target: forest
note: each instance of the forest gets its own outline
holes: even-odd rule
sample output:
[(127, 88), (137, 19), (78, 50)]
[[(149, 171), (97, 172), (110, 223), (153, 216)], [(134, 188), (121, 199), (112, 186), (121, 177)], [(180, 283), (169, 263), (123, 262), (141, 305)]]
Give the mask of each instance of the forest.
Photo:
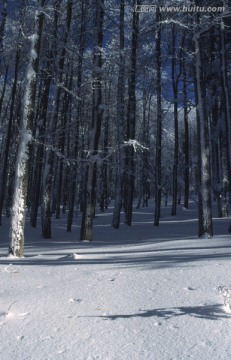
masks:
[[(153, 0), (149, 3), (138, 0), (1, 0), (0, 7), (0, 226), (4, 225), (5, 217), (10, 217), (9, 254), (19, 257), (24, 257), (24, 232), (26, 216), (30, 216), (30, 227), (36, 227), (41, 218), (42, 237), (49, 240), (52, 236), (52, 219), (58, 219), (66, 213), (66, 231), (70, 233), (77, 212), (81, 217), (80, 240), (93, 241), (94, 216), (97, 208), (103, 213), (110, 205), (114, 207), (110, 225), (119, 230), (122, 211), (125, 215), (125, 225), (132, 226), (133, 208), (150, 207), (150, 199), (154, 199), (153, 216), (153, 237), (157, 226), (161, 226), (161, 207), (171, 204), (171, 215), (177, 217), (179, 203), (188, 210), (191, 197), (195, 199), (198, 209), (198, 238), (213, 238), (213, 216), (228, 217), (231, 189), (231, 121), (230, 116), (231, 16), (229, 0), (200, 0), (183, 1)], [(215, 201), (216, 213), (212, 212), (212, 205)]]

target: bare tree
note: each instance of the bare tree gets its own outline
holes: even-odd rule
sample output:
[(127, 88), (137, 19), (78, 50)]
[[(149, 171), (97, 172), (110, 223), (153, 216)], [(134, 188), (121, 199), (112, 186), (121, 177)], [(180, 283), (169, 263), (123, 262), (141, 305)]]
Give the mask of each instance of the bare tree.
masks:
[(94, 38), (93, 63), (93, 94), (92, 117), (92, 122), (89, 147), (88, 152), (88, 162), (86, 171), (85, 186), (85, 196), (83, 208), (81, 229), (80, 236), (80, 240), (92, 240), (92, 233), (94, 216), (95, 212), (96, 192), (97, 161), (99, 160), (99, 155), (98, 151), (101, 128), (101, 122), (103, 110), (101, 105), (102, 99), (102, 57), (103, 31), (104, 9), (104, 0), (100, 1), (95, 1), (95, 15)]
[[(127, 119), (127, 141), (133, 140), (135, 139), (136, 123), (136, 74), (137, 54), (138, 44), (139, 22), (139, 12), (133, 12), (132, 36), (131, 53), (131, 58), (130, 60), (131, 64), (130, 75), (128, 81), (128, 96)], [(131, 225), (132, 219), (133, 197), (134, 195), (134, 178), (135, 174), (134, 161), (134, 149), (131, 142), (131, 146), (126, 147), (125, 172), (124, 199), (125, 217), (125, 222), (127, 225)], [(135, 0), (133, 4), (135, 7)]]
[(118, 76), (117, 99), (117, 131), (118, 157), (118, 164), (116, 177), (115, 190), (115, 204), (113, 213), (112, 226), (115, 228), (119, 228), (120, 224), (120, 215), (122, 204), (122, 198), (124, 179), (125, 153), (125, 149), (123, 145), (125, 138), (125, 125), (124, 120), (125, 106), (124, 102), (125, 88), (125, 65), (124, 42), (124, 0), (120, 0), (120, 50), (119, 67)]
[(9, 237), (10, 241), (9, 249), (9, 253), (20, 258), (24, 255), (24, 234), (25, 216), (29, 175), (30, 145), (32, 141), (32, 136), (34, 112), (36, 85), (36, 77), (38, 68), (39, 54), (42, 34), (41, 19), (44, 15), (40, 13), (34, 8), (33, 11), (33, 15), (35, 23), (34, 26), (34, 32), (30, 37), (31, 44), (27, 70), (26, 76), (24, 97), (23, 104), (23, 110), (19, 133), (20, 138), (19, 143), (19, 147), (17, 153), (15, 182), (12, 211), (11, 224)]
[(199, 129), (198, 138), (200, 139), (199, 146), (200, 147), (199, 152), (201, 159), (199, 164), (200, 182), (199, 196), (201, 197), (201, 201), (199, 201), (199, 207), (198, 211), (199, 217), (199, 236), (213, 237), (212, 211), (211, 194), (211, 176), (210, 155), (209, 132), (208, 116), (207, 115), (206, 98), (205, 85), (203, 77), (203, 69), (202, 60), (201, 41), (200, 30), (201, 30), (199, 13), (195, 13), (194, 30), (193, 38), (195, 50), (195, 66), (196, 84), (197, 100)]
[(155, 168), (155, 208), (154, 225), (157, 226), (159, 225), (160, 213), (161, 202), (162, 184), (162, 171), (161, 166), (162, 168), (161, 148), (162, 140), (162, 102), (161, 69), (161, 15), (159, 10), (157, 7), (156, 16), (156, 81), (157, 103), (157, 117), (156, 140), (156, 145)]

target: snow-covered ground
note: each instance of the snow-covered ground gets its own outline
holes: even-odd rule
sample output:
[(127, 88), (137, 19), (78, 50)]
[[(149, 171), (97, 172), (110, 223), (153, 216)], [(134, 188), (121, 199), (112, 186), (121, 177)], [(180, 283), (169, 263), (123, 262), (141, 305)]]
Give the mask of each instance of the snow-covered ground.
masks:
[(0, 360), (77, 360), (187, 360), (231, 360), (230, 334), (231, 330), (231, 316), (225, 311), (217, 290), (221, 284), (231, 288), (231, 237), (227, 232), (229, 219), (215, 219), (214, 226), (215, 237), (210, 240), (197, 238), (197, 228), (196, 211), (192, 202), (189, 210), (178, 208), (178, 216), (174, 217), (170, 216), (170, 208), (163, 208), (160, 227), (153, 227), (153, 207), (135, 210), (134, 217), (134, 224), (131, 228), (122, 224), (120, 230), (115, 230), (110, 226), (112, 209), (103, 214), (98, 214), (95, 220), (94, 243), (78, 242), (80, 218), (77, 218), (71, 234), (65, 232), (65, 218), (53, 221), (53, 239), (48, 241), (40, 238), (41, 228), (31, 229), (27, 224), (25, 259), (10, 259), (5, 256), (8, 245), (8, 219), (3, 219), (4, 224), (0, 229), (0, 285)]

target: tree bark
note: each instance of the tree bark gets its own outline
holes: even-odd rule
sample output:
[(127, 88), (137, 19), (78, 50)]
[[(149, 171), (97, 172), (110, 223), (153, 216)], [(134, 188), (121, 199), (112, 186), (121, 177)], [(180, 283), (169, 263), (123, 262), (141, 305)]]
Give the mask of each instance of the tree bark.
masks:
[(172, 208), (171, 215), (176, 215), (177, 202), (178, 182), (178, 165), (179, 161), (178, 157), (179, 147), (179, 138), (178, 132), (179, 134), (178, 125), (178, 80), (176, 76), (176, 37), (175, 24), (173, 24), (172, 33), (172, 61), (171, 63), (172, 67), (171, 72), (172, 70), (172, 86), (173, 90), (174, 112), (174, 153), (173, 174), (173, 187), (172, 191), (173, 193)]
[(125, 127), (124, 120), (124, 113), (125, 107), (124, 103), (125, 87), (125, 67), (124, 44), (124, 7), (125, 5), (124, 0), (120, 0), (120, 53), (119, 70), (118, 79), (117, 102), (117, 133), (118, 155), (118, 163), (116, 179), (115, 186), (115, 203), (113, 213), (112, 226), (117, 229), (119, 228), (120, 224), (120, 216), (122, 204), (123, 192), (124, 175), (125, 157), (125, 150), (123, 144), (125, 139), (124, 132)]
[(230, 114), (230, 99), (228, 83), (227, 74), (227, 61), (225, 41), (225, 27), (223, 19), (221, 19), (220, 30), (220, 54), (221, 76), (222, 102), (222, 110), (224, 117), (224, 125), (222, 129), (221, 150), (221, 156), (223, 168), (222, 181), (222, 191), (221, 195), (222, 205), (222, 216), (227, 217), (228, 213), (227, 192), (231, 193), (231, 157), (230, 153), (231, 149), (230, 128), (230, 123), (231, 119)]
[(159, 225), (160, 213), (161, 204), (162, 184), (162, 172), (161, 168), (162, 164), (162, 153), (161, 149), (162, 141), (162, 108), (161, 104), (162, 100), (161, 77), (161, 15), (159, 10), (157, 7), (156, 16), (156, 27), (157, 25), (156, 34), (156, 73), (157, 80), (156, 78), (157, 84), (157, 117), (156, 140), (156, 144), (155, 167), (155, 206), (154, 225), (157, 226)]
[(42, 174), (44, 165), (45, 149), (46, 130), (47, 124), (47, 120), (48, 116), (47, 113), (49, 101), (49, 95), (51, 80), (52, 80), (51, 75), (51, 61), (48, 59), (46, 68), (44, 72), (43, 72), (45, 79), (43, 88), (43, 92), (41, 96), (40, 107), (38, 132), (37, 141), (39, 142), (35, 148), (37, 149), (36, 160), (37, 165), (35, 170), (34, 179), (33, 184), (34, 182), (34, 195), (32, 200), (31, 219), (30, 219), (32, 227), (36, 227), (37, 223), (37, 217), (42, 187)]
[(190, 167), (189, 158), (189, 131), (188, 116), (187, 95), (187, 78), (186, 69), (185, 58), (183, 58), (182, 68), (183, 72), (183, 96), (184, 116), (184, 207), (188, 209), (189, 205), (189, 165)]
[(205, 236), (203, 237), (211, 238), (213, 235), (212, 208), (211, 195), (212, 192), (211, 183), (210, 150), (209, 137), (209, 128), (207, 112), (206, 105), (206, 98), (203, 77), (202, 60), (201, 49), (200, 26), (199, 14), (195, 14), (194, 30), (194, 34), (193, 38), (195, 49), (195, 70), (196, 74), (197, 94), (198, 104), (197, 102), (198, 112), (198, 118), (200, 126), (200, 133), (197, 134), (200, 139), (200, 154), (201, 158), (199, 171), (201, 180), (200, 186), (201, 200), (202, 200), (201, 209), (199, 208), (199, 224), (200, 225), (198, 235), (200, 237)]
[(40, 19), (36, 10), (35, 12), (35, 29), (34, 33), (30, 38), (31, 43), (30, 56), (28, 64), (25, 85), (25, 91), (23, 105), (24, 105), (20, 130), (20, 141), (17, 154), (15, 183), (14, 188), (11, 223), (9, 237), (10, 241), (9, 250), (9, 254), (18, 257), (24, 257), (24, 233), (25, 217), (27, 193), (28, 188), (30, 151), (30, 145), (32, 141), (33, 120), (34, 114), (35, 95), (36, 87), (36, 78), (38, 67), (39, 44), (41, 40), (42, 32), (39, 32), (39, 23)]
[(93, 98), (92, 119), (92, 123), (88, 155), (88, 163), (86, 172), (85, 187), (86, 191), (85, 196), (82, 216), (82, 220), (80, 234), (80, 239), (85, 240), (92, 241), (93, 239), (92, 233), (93, 229), (93, 222), (95, 213), (96, 193), (96, 182), (98, 153), (98, 149), (101, 130), (101, 122), (103, 111), (102, 107), (100, 106), (102, 101), (102, 60), (103, 30), (104, 8), (104, 0), (98, 2), (97, 0), (95, 5), (96, 9), (95, 19), (94, 36), (93, 75)]
[[(77, 76), (77, 96), (78, 98), (77, 111), (75, 123), (75, 130), (74, 128), (75, 135), (73, 155), (74, 159), (78, 158), (79, 148), (79, 136), (80, 120), (82, 115), (81, 111), (82, 106), (81, 93), (82, 78), (83, 58), (84, 51), (85, 47), (86, 37), (85, 30), (86, 32), (86, 17), (84, 5), (84, 0), (81, 3), (81, 22), (80, 31), (79, 48), (79, 52), (80, 56), (78, 57)], [(76, 161), (72, 167), (70, 172), (71, 184), (72, 193), (70, 198), (68, 215), (67, 220), (67, 232), (71, 232), (74, 213), (75, 202), (76, 198), (77, 176), (77, 172), (78, 166)]]
[[(57, 86), (55, 90), (54, 101), (55, 107), (52, 115), (51, 134), (51, 142), (54, 147), (56, 144), (56, 139), (55, 139), (59, 114), (59, 110), (61, 98), (63, 77), (63, 74), (67, 50), (66, 47), (68, 40), (71, 25), (72, 17), (72, 0), (68, 0), (67, 4), (66, 13), (66, 26), (64, 35), (63, 44), (58, 65), (58, 82)], [(52, 190), (54, 174), (55, 162), (55, 154), (53, 150), (51, 150), (49, 156), (48, 164), (46, 164), (46, 169), (48, 165), (50, 169), (45, 171), (46, 177), (44, 177), (43, 186), (42, 214), (42, 236), (45, 238), (51, 238), (51, 216), (52, 212), (50, 206), (51, 206)], [(55, 34), (54, 45), (57, 40), (58, 26), (58, 16), (60, 3), (57, 0), (56, 4), (55, 19)], [(55, 208), (55, 201), (53, 203), (53, 204)], [(49, 216), (49, 219), (46, 217)]]
[[(2, 20), (0, 26), (0, 54), (1, 52), (1, 51), (3, 44), (4, 33), (6, 21), (7, 15), (7, 0), (3, 0), (2, 18)], [(1, 56), (0, 58), (0, 64), (1, 62)]]
[(15, 65), (14, 78), (13, 87), (12, 85), (10, 112), (9, 116), (7, 132), (5, 142), (3, 154), (3, 160), (1, 177), (0, 192), (0, 226), (2, 223), (2, 214), (5, 197), (6, 190), (7, 176), (8, 163), (9, 159), (10, 146), (12, 134), (12, 130), (14, 119), (15, 102), (16, 96), (17, 87), (18, 75), (18, 70), (20, 58), (20, 46), (19, 44), (16, 54)]
[[(128, 97), (127, 120), (127, 140), (129, 141), (135, 139), (136, 111), (136, 73), (137, 53), (138, 43), (139, 21), (139, 12), (133, 12), (132, 40), (131, 59), (131, 66), (130, 75), (128, 83)], [(135, 175), (134, 156), (134, 149), (132, 145), (126, 147), (125, 186), (124, 200), (125, 212), (125, 224), (130, 226), (132, 222), (133, 197), (134, 195), (134, 179)], [(134, 5), (135, 7), (135, 0)]]

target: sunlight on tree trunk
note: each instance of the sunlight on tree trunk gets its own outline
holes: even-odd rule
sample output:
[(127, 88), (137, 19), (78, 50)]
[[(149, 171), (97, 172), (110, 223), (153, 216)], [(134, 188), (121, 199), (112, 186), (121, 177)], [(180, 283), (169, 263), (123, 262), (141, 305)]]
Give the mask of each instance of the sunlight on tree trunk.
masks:
[(24, 255), (24, 234), (25, 216), (27, 197), (29, 175), (30, 145), (32, 141), (32, 134), (34, 111), (36, 80), (36, 76), (38, 52), (38, 44), (39, 40), (38, 29), (39, 16), (37, 11), (35, 9), (35, 30), (34, 34), (30, 36), (31, 46), (25, 84), (25, 91), (23, 105), (23, 111), (21, 125), (19, 132), (20, 137), (16, 163), (16, 172), (14, 190), (12, 212), (10, 232), (9, 236), (10, 240), (9, 253), (20, 258)]

